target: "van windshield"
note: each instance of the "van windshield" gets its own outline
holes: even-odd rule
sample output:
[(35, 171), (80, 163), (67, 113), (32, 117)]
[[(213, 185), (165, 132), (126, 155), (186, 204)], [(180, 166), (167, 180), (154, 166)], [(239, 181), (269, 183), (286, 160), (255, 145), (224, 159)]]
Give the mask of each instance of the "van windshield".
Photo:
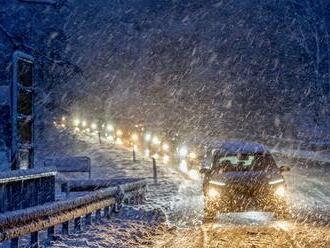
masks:
[(243, 171), (276, 171), (277, 167), (273, 158), (270, 154), (241, 154), (237, 155), (231, 155), (221, 156), (215, 157), (213, 165), (213, 169), (217, 172)]

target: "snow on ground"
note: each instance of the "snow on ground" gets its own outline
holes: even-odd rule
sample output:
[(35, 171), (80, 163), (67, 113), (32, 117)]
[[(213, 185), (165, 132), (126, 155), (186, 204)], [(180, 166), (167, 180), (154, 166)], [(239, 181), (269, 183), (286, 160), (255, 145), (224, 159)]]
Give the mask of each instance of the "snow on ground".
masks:
[[(178, 171), (176, 165), (166, 165), (158, 164), (159, 172), (159, 185), (150, 184), (145, 204), (137, 207), (131, 208), (127, 216), (122, 214), (113, 218), (109, 221), (105, 220), (100, 223), (88, 228), (87, 232), (73, 234), (68, 237), (63, 237), (53, 244), (58, 247), (175, 247), (206, 247), (230, 246), (237, 247), (330, 247), (329, 239), (330, 235), (329, 227), (297, 222), (293, 220), (283, 221), (274, 219), (269, 213), (256, 213), (252, 212), (221, 215), (215, 223), (208, 225), (202, 224), (202, 205), (201, 182), (197, 180), (192, 180)], [(56, 135), (58, 141), (54, 156), (63, 153), (74, 155), (86, 155), (92, 158), (92, 178), (138, 177), (152, 177), (152, 164), (150, 160), (138, 155), (138, 162), (133, 164), (130, 151), (122, 147), (106, 144), (100, 145), (95, 137), (77, 136), (67, 138), (68, 133), (64, 132)], [(328, 212), (329, 204), (329, 175), (318, 169), (309, 170), (294, 167), (286, 176), (289, 188), (291, 205), (293, 209), (310, 209), (320, 206)], [(49, 156), (49, 150), (45, 150), (39, 157)], [(87, 175), (80, 174), (72, 177), (87, 177)], [(291, 161), (280, 161), (286, 163)], [(161, 216), (156, 218), (151, 216)]]
[(203, 225), (195, 228), (175, 230), (174, 232), (166, 232), (163, 236), (159, 237), (157, 243), (152, 247), (161, 247), (165, 248), (176, 247), (187, 247), (191, 248), (208, 247), (241, 247), (246, 248), (285, 247), (307, 247), (321, 247), (325, 248), (330, 246), (330, 234), (328, 228), (320, 227), (313, 227), (293, 224), (285, 222), (278, 222), (274, 224), (253, 226), (245, 225), (228, 225), (224, 226), (213, 224)]
[(125, 210), (114, 216), (109, 220), (102, 219), (100, 222), (84, 229), (83, 232), (76, 232), (67, 237), (62, 237), (58, 240), (52, 243), (53, 247), (63, 248), (68, 247), (113, 247), (120, 248), (149, 246), (153, 244), (155, 235), (160, 235), (168, 228), (164, 225), (160, 224), (161, 220), (157, 219), (163, 217), (154, 211), (147, 211), (141, 210), (131, 207), (125, 207)]

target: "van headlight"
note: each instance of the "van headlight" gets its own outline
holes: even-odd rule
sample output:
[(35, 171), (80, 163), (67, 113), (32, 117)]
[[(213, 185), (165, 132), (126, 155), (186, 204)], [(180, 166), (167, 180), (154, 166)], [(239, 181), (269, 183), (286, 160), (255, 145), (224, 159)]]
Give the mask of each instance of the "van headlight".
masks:
[(275, 190), (275, 192), (274, 192), (276, 196), (282, 198), (286, 196), (286, 190), (284, 186), (285, 185), (282, 185), (278, 186)]
[(218, 198), (220, 195), (220, 194), (219, 190), (216, 189), (212, 187), (211, 186), (208, 190), (208, 197), (212, 199)]

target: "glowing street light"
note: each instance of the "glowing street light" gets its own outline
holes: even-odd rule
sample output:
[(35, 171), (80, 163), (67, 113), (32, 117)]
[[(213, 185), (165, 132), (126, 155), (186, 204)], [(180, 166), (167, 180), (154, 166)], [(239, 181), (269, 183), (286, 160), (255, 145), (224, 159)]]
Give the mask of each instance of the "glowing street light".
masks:
[(122, 130), (118, 129), (116, 132), (116, 135), (119, 137), (121, 137), (123, 134)]
[(114, 129), (114, 128), (111, 124), (107, 124), (107, 130), (109, 131), (113, 131)]
[(194, 152), (190, 152), (188, 156), (189, 156), (189, 158), (193, 160), (197, 158), (197, 154)]
[(152, 139), (152, 144), (155, 145), (159, 145), (161, 143), (160, 139), (156, 136), (155, 135)]
[(81, 124), (84, 129), (87, 125), (87, 123), (84, 119)]
[(80, 122), (81, 121), (77, 118), (78, 119), (74, 119), (73, 124), (75, 127), (79, 126)]
[(188, 174), (190, 178), (194, 180), (198, 180), (200, 177), (200, 176), (197, 170), (193, 169), (189, 170)]
[(133, 142), (139, 141), (138, 140), (139, 138), (137, 134), (135, 133), (133, 133), (131, 137)]
[(117, 146), (118, 145), (122, 145), (123, 143), (122, 139), (121, 138), (117, 138), (116, 141)]
[(184, 160), (182, 160), (179, 165), (180, 172), (181, 171), (185, 173), (189, 172), (188, 171), (188, 169), (187, 162)]
[(170, 159), (171, 158), (167, 155), (164, 155), (163, 158), (163, 162), (164, 164), (168, 164), (168, 163)]
[(144, 153), (146, 157), (149, 157), (150, 155), (150, 150), (148, 149), (146, 149)]
[(169, 145), (167, 143), (163, 143), (162, 146), (163, 151), (168, 151), (169, 149)]
[(188, 148), (186, 146), (182, 146), (179, 150), (179, 155), (182, 157), (186, 157), (188, 153)]
[(144, 138), (146, 142), (149, 142), (151, 139), (151, 134), (150, 133), (146, 133)]
[(97, 128), (97, 127), (96, 123), (92, 123), (91, 125), (91, 129), (94, 130), (98, 129)]
[(64, 116), (62, 116), (62, 121), (65, 122), (66, 121), (66, 117)]

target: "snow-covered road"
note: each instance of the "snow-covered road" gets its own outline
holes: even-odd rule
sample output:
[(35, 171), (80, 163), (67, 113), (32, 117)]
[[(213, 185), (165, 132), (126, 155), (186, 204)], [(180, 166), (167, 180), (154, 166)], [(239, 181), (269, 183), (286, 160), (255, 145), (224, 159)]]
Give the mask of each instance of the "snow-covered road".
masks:
[(191, 248), (208, 247), (258, 247), (262, 248), (267, 247), (329, 247), (330, 243), (329, 229), (322, 227), (312, 227), (305, 225), (294, 224), (283, 222), (284, 223), (279, 222), (277, 223), (264, 225), (260, 224), (251, 226), (247, 225), (237, 225), (215, 224), (203, 225), (196, 228), (189, 228), (183, 229), (170, 233), (166, 233), (157, 240), (159, 240), (153, 247), (187, 247)]
[[(109, 221), (105, 221), (100, 225), (95, 225), (88, 229), (87, 233), (79, 233), (56, 242), (55, 247), (66, 247), (76, 245), (80, 247), (185, 247), (233, 247), (330, 247), (330, 231), (327, 217), (329, 205), (329, 169), (321, 172), (317, 169), (307, 171), (301, 168), (293, 168), (287, 176), (290, 194), (290, 199), (293, 212), (296, 216), (291, 220), (285, 221), (277, 220), (267, 213), (256, 213), (252, 212), (235, 214), (221, 215), (214, 224), (202, 224), (202, 204), (201, 183), (197, 180), (192, 180), (177, 170), (175, 165), (169, 166), (158, 163), (159, 173), (159, 185), (149, 185), (146, 203), (142, 206), (136, 207), (131, 209), (129, 216), (118, 216)], [(77, 137), (71, 140), (74, 147), (70, 150), (75, 154), (91, 156), (92, 162), (92, 178), (137, 177), (152, 177), (152, 162), (138, 156), (138, 162), (133, 163), (130, 151), (122, 147), (107, 145), (99, 145), (95, 137)], [(306, 213), (310, 213), (316, 207), (323, 209), (321, 215), (317, 215), (319, 220), (325, 220), (313, 223), (309, 215), (307, 222), (303, 223)], [(68, 143), (62, 149), (68, 152)], [(158, 216), (156, 222), (152, 215)], [(316, 212), (312, 212), (312, 216), (316, 216)]]

